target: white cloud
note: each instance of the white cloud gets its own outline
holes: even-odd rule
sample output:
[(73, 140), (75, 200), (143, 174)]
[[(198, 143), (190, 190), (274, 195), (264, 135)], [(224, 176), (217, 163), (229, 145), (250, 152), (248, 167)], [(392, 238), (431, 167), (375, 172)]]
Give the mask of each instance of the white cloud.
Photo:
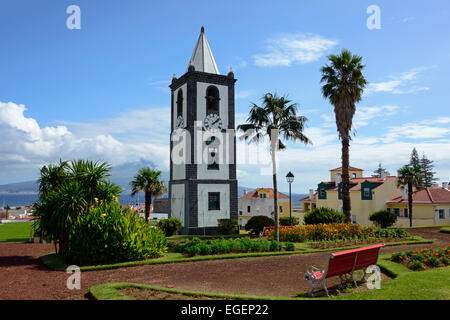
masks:
[(355, 116), (354, 119), (353, 124), (355, 128), (358, 128), (369, 125), (371, 120), (375, 118), (385, 118), (396, 114), (401, 107), (394, 105), (382, 105), (384, 106), (366, 107), (362, 106), (356, 108)]
[(394, 94), (404, 94), (415, 93), (423, 91), (427, 91), (431, 89), (424, 86), (416, 85), (419, 75), (426, 70), (430, 68), (422, 67), (418, 67), (420, 68), (415, 68), (410, 71), (392, 75), (389, 77), (391, 80), (381, 82), (377, 82), (369, 83), (364, 93), (368, 95), (373, 93), (386, 92)]
[(328, 39), (318, 35), (307, 33), (299, 33), (289, 34), (285, 33), (283, 34), (279, 34), (272, 38), (265, 40), (267, 53), (257, 54), (253, 56), (255, 64), (262, 67), (279, 66), (289, 66), (298, 63), (307, 63), (316, 61), (320, 58), (330, 49), (338, 44), (338, 42), (334, 40)]
[[(5, 171), (25, 166), (37, 168), (47, 163), (63, 159), (87, 158), (107, 161), (114, 165), (136, 160), (142, 158), (147, 158), (159, 164), (161, 168), (167, 170), (169, 161), (168, 147), (170, 123), (165, 114), (170, 113), (167, 108), (163, 108), (151, 110), (132, 110), (117, 117), (103, 120), (96, 123), (68, 123), (68, 125), (49, 126), (41, 127), (35, 119), (25, 116), (26, 106), (10, 102), (0, 102), (0, 158), (1, 176), (6, 177)], [(135, 132), (139, 138), (129, 141), (130, 137), (126, 136), (120, 138), (114, 137)], [(159, 130), (164, 130), (168, 135), (163, 135)]]

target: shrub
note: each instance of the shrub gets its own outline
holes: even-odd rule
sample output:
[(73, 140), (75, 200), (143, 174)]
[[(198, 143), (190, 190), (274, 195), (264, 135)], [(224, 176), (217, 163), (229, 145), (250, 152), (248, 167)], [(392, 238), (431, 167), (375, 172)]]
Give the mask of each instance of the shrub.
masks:
[(295, 244), (291, 242), (287, 242), (286, 241), (285, 246), (286, 251), (295, 251)]
[(396, 262), (401, 263), (407, 260), (407, 255), (403, 252), (396, 252), (398, 253), (393, 253), (391, 257), (391, 261), (392, 261)]
[(294, 226), (299, 224), (299, 218), (294, 216), (292, 216), (292, 224), (290, 224), (290, 218), (288, 216), (284, 216), (279, 218), (279, 222), (280, 226)]
[(250, 219), (249, 220), (245, 226), (245, 230), (249, 231), (253, 234), (258, 234), (264, 230), (264, 227), (270, 226), (274, 226), (274, 220), (266, 216), (255, 216)]
[(423, 270), (425, 267), (423, 263), (417, 260), (411, 260), (408, 264), (408, 268), (412, 270)]
[(166, 237), (169, 237), (173, 235), (182, 227), (182, 223), (179, 219), (175, 217), (170, 217), (172, 218), (164, 219), (160, 220), (157, 225), (159, 229), (161, 229), (164, 233)]
[(146, 222), (140, 219), (136, 213), (128, 209), (122, 211), (122, 207), (117, 203), (104, 203), (93, 206), (87, 214), (79, 216), (74, 224), (70, 234), (70, 247), (68, 257), (69, 261), (81, 265), (85, 264), (114, 263), (126, 261), (134, 261), (158, 257), (162, 255), (167, 249), (167, 245), (165, 236), (159, 229), (148, 226)]
[(221, 235), (228, 235), (237, 234), (238, 232), (238, 220), (236, 219), (217, 219), (218, 223), (217, 232)]
[(319, 207), (309, 211), (305, 214), (304, 218), (304, 222), (306, 225), (313, 224), (320, 224), (322, 223), (326, 224), (331, 223), (345, 223), (345, 215), (342, 213), (332, 209), (323, 207)]
[(397, 220), (397, 215), (393, 212), (386, 210), (382, 210), (374, 212), (369, 216), (369, 220), (373, 222), (377, 226), (383, 228), (387, 228), (393, 225), (394, 225)]
[(375, 228), (375, 236), (381, 238), (403, 238), (410, 237), (410, 234), (403, 229), (399, 228), (391, 228), (385, 229), (381, 228), (377, 228), (376, 230)]

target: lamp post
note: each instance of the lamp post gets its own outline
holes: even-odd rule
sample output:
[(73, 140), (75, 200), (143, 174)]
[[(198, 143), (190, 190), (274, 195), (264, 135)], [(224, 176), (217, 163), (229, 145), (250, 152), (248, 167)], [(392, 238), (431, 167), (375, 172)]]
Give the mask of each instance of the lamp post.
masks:
[(294, 180), (294, 176), (291, 171), (286, 175), (286, 179), (289, 184), (289, 204), (290, 212), (289, 210), (290, 215), (290, 219), (289, 221), (291, 227), (292, 225), (292, 207), (291, 190), (291, 185)]

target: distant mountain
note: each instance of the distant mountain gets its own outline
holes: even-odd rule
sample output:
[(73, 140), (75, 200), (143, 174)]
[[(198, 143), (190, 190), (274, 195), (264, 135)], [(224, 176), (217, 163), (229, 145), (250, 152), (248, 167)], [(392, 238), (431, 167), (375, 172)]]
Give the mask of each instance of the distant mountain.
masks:
[[(110, 181), (119, 186), (123, 189), (122, 195), (131, 193), (130, 183), (138, 171), (140, 169), (148, 166), (153, 168), (157, 167), (152, 162), (142, 159), (140, 160), (123, 164), (118, 166), (112, 167)], [(38, 193), (38, 186), (36, 180), (10, 184), (0, 185), (0, 193), (23, 194)], [(298, 200), (308, 195), (306, 194), (300, 194), (292, 193), (292, 199), (295, 207), (301, 205)], [(238, 197), (240, 197), (244, 194), (244, 190), (251, 191), (256, 189), (238, 185)], [(162, 171), (162, 179), (167, 187), (170, 177), (170, 173), (167, 171)], [(281, 192), (288, 195), (288, 192)], [(163, 196), (167, 198), (167, 194)]]

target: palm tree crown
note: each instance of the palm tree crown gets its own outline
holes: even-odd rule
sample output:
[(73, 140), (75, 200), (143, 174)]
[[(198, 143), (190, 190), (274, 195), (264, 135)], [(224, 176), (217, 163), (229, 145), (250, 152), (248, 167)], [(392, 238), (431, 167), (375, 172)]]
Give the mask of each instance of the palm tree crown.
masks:
[(413, 192), (413, 188), (421, 188), (423, 180), (422, 172), (420, 167), (415, 167), (405, 166), (398, 170), (397, 185), (400, 186), (407, 186), (408, 190), (408, 207), (410, 222), (410, 227), (412, 227), (412, 219), (413, 211), (412, 213), (413, 200), (412, 196)]
[(145, 167), (140, 169), (136, 175), (134, 176), (134, 180), (130, 183), (132, 190), (131, 196), (134, 196), (141, 191), (145, 192), (145, 215), (146, 221), (148, 221), (152, 199), (152, 197), (157, 197), (162, 195), (167, 190), (161, 178), (161, 171), (157, 170), (154, 170), (149, 167)]
[(247, 140), (251, 143), (257, 143), (268, 136), (270, 143), (270, 149), (272, 158), (273, 176), (274, 200), (275, 234), (277, 240), (279, 240), (278, 200), (277, 176), (276, 167), (276, 151), (285, 149), (286, 145), (282, 142), (281, 138), (290, 141), (298, 141), (305, 144), (311, 144), (311, 141), (303, 133), (307, 118), (303, 116), (297, 116), (297, 104), (294, 103), (285, 96), (280, 97), (275, 94), (267, 93), (262, 98), (263, 106), (259, 106), (253, 103), (246, 123), (238, 125), (237, 129), (245, 133), (239, 139)]

